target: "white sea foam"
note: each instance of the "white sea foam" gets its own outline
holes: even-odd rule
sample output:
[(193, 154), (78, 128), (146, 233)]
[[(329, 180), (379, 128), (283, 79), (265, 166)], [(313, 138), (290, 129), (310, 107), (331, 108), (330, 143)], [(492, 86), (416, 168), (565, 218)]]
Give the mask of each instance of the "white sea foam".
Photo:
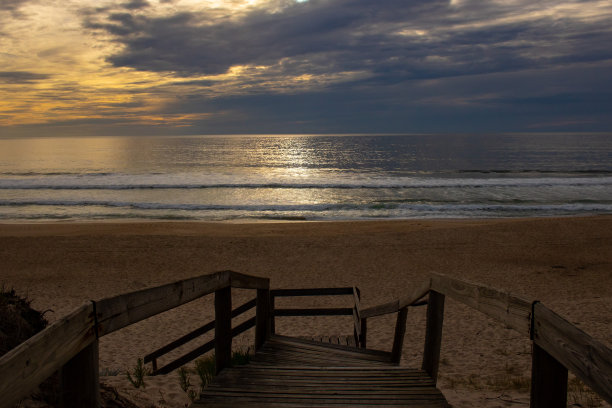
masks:
[(53, 139), (46, 140), (49, 150), (29, 155), (27, 148), (17, 149), (14, 139), (12, 152), (23, 152), (22, 157), (5, 153), (0, 139), (0, 220), (174, 219), (221, 220), (244, 219), (306, 219), (318, 220), (388, 218), (501, 217), (612, 213), (612, 139), (606, 135), (587, 137), (583, 135), (541, 136), (534, 145), (527, 137), (499, 136), (493, 142), (485, 136), (448, 136), (442, 137), (347, 137), (207, 138), (155, 139), (151, 145), (138, 138), (125, 138), (104, 144), (102, 139), (83, 141), (75, 138), (69, 156), (66, 149), (53, 148)]

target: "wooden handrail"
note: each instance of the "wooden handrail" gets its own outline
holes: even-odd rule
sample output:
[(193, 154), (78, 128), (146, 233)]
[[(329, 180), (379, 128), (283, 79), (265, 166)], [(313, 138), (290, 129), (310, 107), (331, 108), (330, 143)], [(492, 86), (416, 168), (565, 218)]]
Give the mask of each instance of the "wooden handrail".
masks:
[[(215, 348), (216, 339), (212, 339), (206, 343), (185, 354), (173, 361), (158, 369), (153, 375), (163, 374), (167, 374), (191, 361)], [(255, 326), (256, 322), (255, 316), (236, 326), (231, 329), (231, 337), (233, 338), (247, 330)]]
[[(275, 334), (275, 316), (307, 316), (354, 315), (354, 335), (357, 346), (361, 337), (361, 321), (359, 316), (360, 312), (358, 301), (360, 296), (358, 287), (325, 287), (323, 288), (292, 288), (276, 289), (270, 290), (270, 306), (271, 314), (270, 325), (271, 333)], [(342, 296), (344, 295), (352, 295), (354, 301), (352, 308), (275, 308), (275, 297), (282, 297), (322, 296)]]
[(532, 305), (534, 301), (484, 286), (452, 278), (438, 274), (434, 274), (431, 279), (431, 290), (450, 297), (475, 309), (503, 323), (507, 326), (526, 336), (530, 336), (531, 324)]
[[(144, 356), (143, 361), (146, 364), (151, 362), (153, 367), (153, 375), (162, 374), (166, 373), (158, 370), (157, 363), (157, 359), (179, 347), (207, 333), (215, 328), (215, 320), (212, 320), (204, 325), (182, 336), (176, 340)], [(234, 318), (241, 315), (247, 311), (250, 310), (256, 306), (256, 297), (231, 311), (231, 317)], [(195, 355), (194, 359), (203, 353)], [(182, 363), (184, 364), (191, 360), (188, 360)], [(208, 351), (207, 349), (204, 353)]]
[[(75, 396), (75, 406), (96, 406), (98, 338), (121, 328), (203, 296), (215, 292), (216, 315), (215, 340), (204, 346), (217, 348), (218, 371), (228, 364), (232, 336), (256, 325), (256, 346), (261, 346), (270, 333), (274, 292), (269, 290), (269, 280), (230, 271), (224, 271), (153, 288), (87, 303), (7, 353), (0, 360), (0, 408), (10, 407), (58, 369), (65, 367), (64, 386), (74, 390), (88, 389), (89, 396)], [(404, 298), (363, 310), (359, 310), (358, 289), (334, 288), (330, 290), (354, 295), (355, 307), (346, 311), (355, 316), (355, 335), (361, 339), (364, 347), (367, 318), (399, 311), (394, 342), (395, 359), (399, 362), (405, 329), (406, 307), (424, 303), (419, 301), (429, 292), (423, 369), (435, 380), (439, 361), (445, 295), (486, 314), (533, 339), (532, 387), (531, 406), (565, 406), (564, 382), (567, 386), (567, 368), (608, 402), (612, 404), (612, 351), (537, 301), (532, 301), (486, 287), (441, 275), (434, 275)], [(257, 317), (231, 328), (231, 287), (257, 289)], [(288, 292), (276, 292), (281, 296), (314, 296), (316, 289), (293, 289)], [(87, 367), (91, 375), (85, 376), (90, 385), (96, 382), (95, 387), (88, 388), (72, 367)], [(553, 392), (558, 398), (547, 398)]]
[[(448, 296), (453, 299), (482, 312), (533, 340), (532, 386), (531, 407), (565, 406), (565, 393), (568, 368), (580, 379), (609, 403), (612, 403), (612, 350), (579, 329), (537, 301), (531, 300), (484, 286), (438, 274), (434, 275), (406, 297), (361, 310), (362, 332), (367, 330), (367, 318), (403, 311), (405, 307), (424, 303), (419, 301), (429, 292), (425, 349), (423, 355), (423, 368), (435, 380), (437, 373), (439, 361), (444, 305), (444, 297)], [(397, 350), (403, 336), (402, 317), (398, 315), (392, 355), (399, 361)], [(558, 398), (552, 398), (551, 394), (562, 395)], [(436, 300), (431, 300), (434, 293)]]
[(271, 296), (278, 297), (288, 297), (311, 296), (323, 296), (346, 295), (353, 295), (353, 287), (327, 287), (323, 288), (301, 288), (279, 289), (271, 289)]
[(420, 302), (420, 300), (430, 292), (431, 281), (427, 279), (424, 283), (416, 288), (410, 293), (404, 297), (395, 300), (390, 302), (370, 307), (361, 311), (361, 318), (367, 318), (374, 317), (397, 312), (406, 307), (413, 306), (419, 306), (427, 304), (426, 302)]
[[(269, 279), (246, 275), (231, 271), (222, 271), (160, 286), (87, 303), (51, 325), (4, 355), (0, 359), (0, 408), (11, 407), (52, 374), (76, 359), (91, 361), (94, 355), (97, 360), (97, 339), (119, 329), (204, 296), (230, 287), (252, 289), (266, 292), (269, 288)], [(83, 388), (82, 379), (64, 376), (64, 386), (73, 389)], [(72, 406), (95, 406), (99, 396), (91, 395), (88, 403), (77, 395)], [(260, 333), (269, 333), (269, 319), (257, 323)], [(90, 380), (98, 382), (97, 367)], [(229, 338), (221, 339), (225, 343), (231, 340), (232, 329)], [(246, 323), (235, 328), (244, 329)], [(78, 385), (70, 385), (71, 381)], [(219, 344), (219, 337), (215, 336)]]
[(587, 334), (537, 301), (534, 305), (533, 338), (534, 344), (543, 349), (566, 368), (571, 370), (576, 376), (608, 402), (612, 404), (612, 350)]
[(62, 318), (0, 357), (0, 407), (12, 407), (24, 396), (64, 365), (74, 356), (96, 340), (93, 303), (88, 302)]
[(280, 309), (275, 309), (273, 312), (273, 316), (339, 316), (348, 316), (353, 315), (353, 308), (284, 308)]
[(359, 288), (353, 286), (352, 290), (353, 294), (353, 307), (352, 311), (353, 317), (353, 334), (356, 347), (360, 347), (365, 348), (365, 344), (361, 344), (361, 343), (365, 336), (365, 333), (362, 333), (362, 325), (360, 301), (361, 295)]
[(99, 335), (102, 336), (142, 320), (214, 292), (230, 285), (230, 271), (224, 271), (184, 280), (160, 286), (103, 299), (96, 302), (97, 319)]

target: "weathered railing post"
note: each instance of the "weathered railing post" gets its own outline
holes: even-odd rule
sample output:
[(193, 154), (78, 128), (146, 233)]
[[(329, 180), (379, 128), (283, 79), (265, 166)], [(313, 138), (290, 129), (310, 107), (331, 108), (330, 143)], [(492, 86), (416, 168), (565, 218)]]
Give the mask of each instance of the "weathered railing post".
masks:
[(438, 373), (441, 345), (444, 311), (444, 304), (445, 296), (432, 290), (429, 294), (427, 313), (425, 344), (423, 356), (422, 368), (436, 383)]
[(360, 348), (361, 332), (362, 325), (361, 321), (360, 302), (360, 291), (357, 287), (353, 287), (353, 297), (354, 302), (353, 311), (354, 327), (354, 331), (353, 335), (354, 335), (355, 346)]
[(275, 334), (275, 296), (271, 294), (270, 297), (270, 332), (271, 334)]
[(225, 368), (230, 366), (231, 362), (231, 346), (232, 342), (231, 327), (231, 312), (232, 308), (231, 301), (231, 287), (229, 286), (215, 291), (215, 347), (216, 369), (217, 374)]
[(403, 345), (406, 328), (407, 313), (408, 309), (406, 306), (398, 311), (397, 317), (394, 337), (392, 350), (391, 355), (391, 362), (395, 364), (399, 364), (400, 363)]
[(366, 348), (367, 346), (367, 318), (362, 318), (361, 321), (361, 328), (360, 343), (360, 347), (362, 348)]
[(567, 393), (568, 371), (565, 367), (543, 349), (536, 344), (532, 342), (532, 368), (531, 385), (530, 408), (565, 408), (567, 405)]
[(96, 339), (67, 362), (61, 369), (62, 399), (62, 403), (63, 407), (68, 408), (74, 407), (99, 408), (101, 405), (99, 383), (99, 341)]
[(255, 349), (259, 350), (270, 336), (271, 331), (270, 329), (271, 325), (270, 306), (270, 289), (257, 289), (256, 318)]

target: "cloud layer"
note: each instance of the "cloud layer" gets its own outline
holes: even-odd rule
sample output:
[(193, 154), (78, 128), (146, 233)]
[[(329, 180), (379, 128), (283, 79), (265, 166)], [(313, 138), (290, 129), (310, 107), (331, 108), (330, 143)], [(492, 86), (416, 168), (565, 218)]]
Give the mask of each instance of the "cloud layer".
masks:
[[(130, 75), (129, 86), (116, 92), (127, 96), (120, 103), (130, 102), (162, 117), (183, 117), (180, 130), (198, 133), (260, 131), (381, 131), (491, 131), (496, 123), (502, 131), (537, 129), (552, 130), (609, 130), (612, 123), (610, 72), (612, 53), (612, 5), (607, 1), (530, 1), (522, 0), (481, 2), (473, 0), (314, 0), (297, 2), (292, 0), (208, 2), (132, 0), (119, 2), (106, 1), (94, 8), (75, 2), (74, 14), (84, 33), (99, 49), (96, 59), (105, 63), (103, 75)], [(0, 81), (24, 84), (56, 76), (51, 72), (12, 68), (0, 74)], [(5, 13), (26, 13), (18, 1), (2, 3)], [(134, 118), (144, 110), (134, 108)]]
[(232, 66), (249, 65), (273, 66), (285, 61), (292, 74), (367, 70), (377, 77), (393, 80), (431, 78), (476, 74), (541, 67), (565, 63), (606, 60), (612, 58), (612, 48), (607, 45), (612, 36), (612, 6), (604, 7), (599, 3), (580, 2), (560, 4), (556, 1), (531, 2), (527, 1), (510, 2), (511, 6), (495, 2), (461, 2), (455, 5), (447, 1), (365, 0), (312, 1), (291, 3), (280, 9), (255, 9), (236, 19), (229, 19), (212, 11), (184, 12), (163, 16), (147, 16), (113, 11), (99, 18), (87, 18), (86, 27), (105, 30), (114, 36), (113, 40), (123, 46), (121, 51), (109, 57), (111, 64), (150, 71), (172, 71), (191, 74), (219, 74), (227, 72)]

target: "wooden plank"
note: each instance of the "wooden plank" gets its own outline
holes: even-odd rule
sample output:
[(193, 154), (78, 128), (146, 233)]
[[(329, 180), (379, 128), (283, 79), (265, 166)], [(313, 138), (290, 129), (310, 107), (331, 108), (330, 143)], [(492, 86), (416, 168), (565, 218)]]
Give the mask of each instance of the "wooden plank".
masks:
[(217, 374), (227, 367), (231, 366), (231, 346), (232, 342), (231, 329), (231, 287), (226, 287), (215, 291), (215, 348), (216, 370)]
[(108, 298), (96, 302), (96, 309), (98, 317), (98, 330), (100, 337), (124, 327), (191, 301), (205, 295), (212, 293), (221, 288), (230, 286), (230, 271), (223, 271), (212, 274), (184, 280), (157, 287)]
[(531, 324), (532, 301), (507, 293), (501, 292), (491, 288), (455, 279), (441, 275), (433, 275), (431, 281), (431, 289), (446, 295), (467, 305), (503, 323), (507, 326), (527, 336), (530, 334)]
[(428, 279), (420, 285), (414, 289), (407, 295), (400, 298), (398, 307), (399, 309), (417, 304), (419, 300), (426, 296), (429, 291), (431, 287), (431, 279)]
[(394, 378), (391, 373), (374, 379), (366, 377), (353, 377), (349, 376), (336, 378), (331, 376), (318, 378), (320, 377), (307, 376), (301, 377), (299, 375), (291, 376), (274, 376), (273, 374), (263, 373), (256, 378), (248, 377), (241, 375), (234, 375), (230, 378), (223, 377), (219, 377), (215, 383), (222, 386), (234, 384), (257, 385), (270, 385), (276, 383), (300, 386), (308, 386), (315, 382), (326, 386), (356, 388), (364, 385), (368, 386), (372, 389), (388, 386), (404, 385), (406, 387), (434, 386), (433, 380), (427, 378), (413, 377), (408, 377)]
[(425, 304), (418, 301), (426, 295), (430, 289), (431, 284), (431, 280), (429, 278), (407, 295), (393, 301), (361, 310), (360, 316), (362, 319), (396, 312), (403, 308), (408, 306)]
[(268, 367), (262, 367), (257, 364), (251, 364), (235, 367), (235, 369), (248, 375), (256, 375), (263, 373), (282, 375), (299, 376), (302, 372), (305, 376), (309, 375), (317, 377), (322, 377), (329, 376), (330, 378), (343, 377), (375, 378), (378, 376), (385, 376), (392, 375), (393, 378), (414, 377), (423, 377), (431, 379), (425, 371), (417, 369), (391, 365), (388, 363), (384, 366), (369, 366), (359, 367), (358, 371), (354, 366), (332, 366), (324, 367), (320, 366), (284, 365), (277, 365), (272, 370)]
[(385, 367), (389, 364), (388, 361), (383, 362), (372, 359), (364, 359), (364, 362), (354, 361), (348, 363), (339, 357), (333, 358), (319, 356), (315, 358), (304, 356), (296, 356), (294, 357), (285, 357), (262, 359), (258, 357), (253, 359), (254, 363), (261, 367), (275, 366), (278, 364), (284, 364), (299, 365), (305, 367), (321, 366), (324, 367), (337, 367), (341, 366), (352, 367)]
[(275, 296), (271, 294), (273, 292), (271, 289), (270, 294), (270, 334), (273, 335), (276, 333), (275, 316)]
[(270, 338), (271, 333), (270, 326), (270, 289), (257, 289), (256, 325), (255, 342), (255, 349), (257, 350), (261, 348), (266, 340)]
[(182, 366), (215, 348), (215, 341), (214, 339), (198, 347), (190, 352), (187, 353), (168, 364), (157, 370), (153, 372), (153, 375), (160, 375), (167, 374), (176, 369)]
[(339, 355), (331, 356), (318, 353), (298, 353), (294, 354), (278, 353), (271, 353), (273, 354), (261, 355), (253, 358), (254, 363), (262, 365), (272, 364), (276, 365), (281, 364), (285, 365), (318, 366), (332, 367), (345, 366), (349, 367), (358, 366), (386, 366), (390, 363), (388, 359), (384, 360), (378, 359), (371, 356), (366, 356), (360, 360), (354, 359), (348, 360)]
[(332, 392), (328, 393), (323, 392), (294, 394), (278, 392), (270, 393), (263, 393), (255, 391), (247, 391), (217, 390), (212, 389), (205, 389), (202, 393), (202, 402), (220, 397), (224, 400), (231, 398), (237, 406), (245, 406), (240, 402), (248, 402), (252, 401), (261, 402), (300, 402), (309, 406), (326, 406), (335, 405), (339, 403), (354, 406), (360, 404), (365, 400), (370, 402), (385, 403), (390, 401), (395, 402), (403, 402), (408, 405), (414, 404), (416, 402), (436, 400), (440, 402), (446, 402), (440, 392), (434, 389), (429, 392), (424, 391), (411, 395), (405, 395), (386, 392), (369, 397), (367, 392), (357, 393), (348, 393), (336, 394)]
[(391, 355), (391, 362), (395, 364), (399, 364), (400, 363), (406, 327), (407, 314), (408, 308), (404, 307), (398, 311), (395, 330), (393, 343)]
[(435, 381), (437, 381), (437, 377), (439, 365), (444, 312), (444, 304), (445, 296), (434, 291), (430, 291), (429, 295), (427, 313), (426, 328), (425, 345), (423, 354), (422, 369)]
[(377, 356), (382, 359), (389, 358), (390, 353), (384, 351), (368, 349), (355, 349), (346, 347), (331, 345), (322, 345), (317, 342), (308, 340), (276, 335), (268, 342), (271, 344), (278, 344), (284, 347), (291, 347), (291, 346), (302, 349), (322, 350), (326, 351), (332, 348), (338, 353), (347, 356), (360, 356), (357, 358), (362, 358), (362, 356), (367, 355)]
[(356, 307), (352, 309), (355, 337), (358, 338), (361, 334), (361, 320), (359, 316), (359, 312)]
[(143, 360), (145, 364), (154, 360), (185, 344), (206, 333), (209, 331), (214, 329), (215, 325), (215, 321), (213, 320), (205, 325), (185, 335), (171, 343), (156, 350), (151, 353), (144, 356)]
[(530, 408), (567, 408), (567, 390), (568, 372), (566, 368), (535, 343), (532, 349), (532, 370), (531, 385)]
[(264, 374), (261, 378), (256, 381), (246, 378), (218, 379), (213, 386), (227, 387), (236, 386), (248, 386), (265, 388), (273, 386), (299, 388), (314, 388), (317, 386), (325, 387), (326, 389), (356, 391), (361, 389), (378, 390), (382, 390), (396, 387), (400, 387), (413, 392), (421, 387), (435, 389), (435, 387), (432, 381), (422, 381), (419, 379), (409, 379), (389, 380), (388, 376), (377, 382), (368, 381), (367, 379), (360, 379), (356, 380), (351, 378), (334, 381), (333, 380), (321, 381), (315, 378), (308, 377), (304, 380), (293, 377), (289, 378), (270, 378)]
[[(206, 343), (187, 353), (159, 369), (154, 369), (153, 375), (166, 374), (182, 366), (215, 348), (215, 339), (214, 339)], [(235, 327), (232, 328), (231, 332), (232, 338), (255, 326), (255, 317), (249, 319)]]
[(365, 349), (367, 346), (367, 318), (363, 317), (362, 316), (361, 323), (361, 335), (359, 339), (359, 347)]
[[(355, 346), (359, 343), (361, 336), (362, 323), (361, 322), (360, 291), (357, 287), (353, 287), (353, 298), (354, 302), (353, 313), (354, 328), (353, 333), (353, 342)], [(347, 342), (347, 345), (352, 343)]]
[(555, 359), (572, 371), (575, 375), (596, 392), (607, 402), (612, 404), (612, 350), (590, 336), (540, 303), (535, 303), (534, 308), (534, 322), (533, 339), (535, 344), (543, 349)]
[(271, 290), (271, 295), (279, 297), (310, 296), (318, 296), (341, 295), (349, 295), (353, 294), (353, 287), (339, 287), (337, 288), (313, 288), (291, 289), (275, 289)]
[(279, 348), (311, 349), (315, 350), (328, 351), (329, 348), (337, 349), (338, 351), (348, 355), (356, 355), (369, 354), (381, 356), (385, 355), (389, 356), (389, 353), (384, 351), (368, 349), (355, 349), (346, 347), (327, 345), (322, 344), (318, 341), (300, 338), (295, 338), (287, 336), (275, 335), (266, 343), (266, 346), (274, 349)]
[[(214, 329), (215, 325), (215, 321), (214, 320), (199, 328), (160, 348), (148, 354), (144, 358), (144, 362), (145, 364), (152, 361), (189, 342), (203, 335), (209, 331)], [(256, 297), (233, 310), (231, 314), (232, 318), (237, 317), (256, 306)], [(155, 367), (153, 371), (157, 371)]]
[[(282, 402), (272, 403), (268, 402), (264, 403), (255, 401), (249, 401), (247, 405), (242, 405), (251, 408), (268, 408), (272, 407), (279, 408), (304, 408), (304, 403), (292, 403)], [(391, 403), (377, 404), (370, 404), (362, 402), (357, 406), (364, 408), (389, 408), (407, 406), (406, 404), (402, 403), (395, 404)], [(218, 400), (213, 403), (215, 408), (234, 408), (236, 403), (228, 403), (222, 400)], [(426, 407), (447, 406), (439, 404), (440, 403), (434, 405), (430, 404), (421, 404), (422, 407)], [(356, 405), (340, 404), (342, 405), (335, 404), (336, 407), (351, 407)], [(206, 404), (204, 405), (197, 404), (192, 406), (195, 408), (205, 406), (214, 406)], [(306, 405), (312, 408), (313, 405)]]
[(269, 278), (258, 277), (244, 274), (232, 271), (230, 271), (230, 286), (234, 288), (255, 289), (269, 289), (270, 285), (270, 281)]
[[(301, 404), (300, 407), (308, 406), (306, 407), (318, 406), (322, 407), (339, 406), (347, 406), (352, 407), (361, 405), (365, 402), (378, 405), (388, 405), (389, 403), (400, 406), (410, 406), (412, 405), (421, 407), (430, 406), (435, 406), (448, 407), (447, 403), (441, 398), (436, 398), (438, 403), (429, 402), (430, 398), (418, 398), (410, 400), (398, 397), (380, 398), (376, 398), (368, 399), (363, 396), (357, 396), (352, 398), (337, 396), (321, 397), (317, 398), (306, 395), (302, 396), (275, 395), (271, 395), (266, 398), (259, 396), (230, 394), (218, 393), (214, 395), (208, 393), (204, 394), (209, 401), (205, 402), (213, 406), (218, 407), (217, 401), (225, 402), (230, 397), (232, 398), (235, 406), (251, 407), (253, 402), (258, 403), (265, 403), (265, 406), (277, 406), (282, 403), (284, 407), (286, 403)], [(201, 405), (204, 401), (202, 401), (192, 407), (203, 406), (207, 405)]]
[(363, 319), (397, 312), (399, 309), (399, 300), (394, 300), (394, 301), (361, 310), (361, 318)]
[(311, 347), (306, 346), (302, 347), (298, 347), (268, 348), (262, 348), (262, 357), (270, 357), (271, 359), (280, 358), (283, 356), (296, 356), (300, 358), (307, 356), (310, 358), (325, 356), (325, 358), (331, 358), (332, 354), (336, 358), (340, 359), (346, 363), (342, 365), (349, 365), (354, 362), (359, 363), (364, 363), (369, 360), (380, 362), (389, 363), (390, 353), (383, 351), (376, 351), (381, 354), (370, 353), (358, 354), (351, 354), (353, 348), (327, 343), (317, 343), (323, 346), (331, 346), (330, 349)]
[(360, 291), (357, 287), (353, 287), (353, 294), (354, 308), (355, 308), (357, 312), (357, 316), (360, 317), (360, 308), (361, 310), (360, 303)]
[(257, 298), (254, 298), (244, 303), (240, 306), (231, 311), (231, 317), (234, 318), (246, 312), (255, 307), (256, 307), (257, 303)]
[(349, 316), (353, 314), (353, 308), (309, 308), (305, 309), (295, 308), (289, 308), (285, 309), (274, 309), (274, 316), (311, 316), (334, 315), (345, 315)]
[(234, 392), (241, 394), (288, 395), (309, 398), (318, 398), (325, 396), (334, 398), (342, 391), (341, 396), (351, 397), (352, 396), (363, 396), (366, 398), (375, 398), (379, 399), (394, 398), (401, 396), (407, 397), (416, 395), (423, 396), (430, 394), (436, 395), (440, 392), (431, 386), (407, 387), (398, 387), (396, 384), (392, 392), (388, 389), (375, 389), (362, 385), (358, 387), (322, 387), (316, 382), (312, 382), (310, 387), (296, 386), (292, 386), (281, 384), (276, 385), (273, 390), (258, 386), (238, 385), (219, 385), (215, 382), (205, 389), (204, 393), (210, 395), (216, 395)]
[(0, 359), (0, 407), (12, 407), (20, 399), (27, 396), (29, 392), (70, 360), (75, 355), (96, 340), (94, 325), (94, 305), (88, 302), (57, 321), (4, 355)]
[(96, 339), (77, 354), (65, 364), (61, 370), (62, 400), (63, 407), (86, 407), (97, 408), (101, 406), (99, 375), (99, 341)]
[(403, 385), (407, 387), (434, 386), (433, 381), (427, 377), (396, 377), (390, 373), (375, 378), (346, 376), (334, 377), (330, 376), (326, 377), (292, 376), (276, 376), (272, 373), (263, 373), (263, 375), (253, 377), (238, 373), (237, 375), (232, 373), (231, 377), (221, 376), (214, 382), (218, 385), (223, 386), (234, 384), (257, 385), (268, 385), (278, 383), (289, 385), (309, 386), (315, 381), (322, 385), (339, 387), (356, 388), (365, 385), (375, 388), (388, 386)]

